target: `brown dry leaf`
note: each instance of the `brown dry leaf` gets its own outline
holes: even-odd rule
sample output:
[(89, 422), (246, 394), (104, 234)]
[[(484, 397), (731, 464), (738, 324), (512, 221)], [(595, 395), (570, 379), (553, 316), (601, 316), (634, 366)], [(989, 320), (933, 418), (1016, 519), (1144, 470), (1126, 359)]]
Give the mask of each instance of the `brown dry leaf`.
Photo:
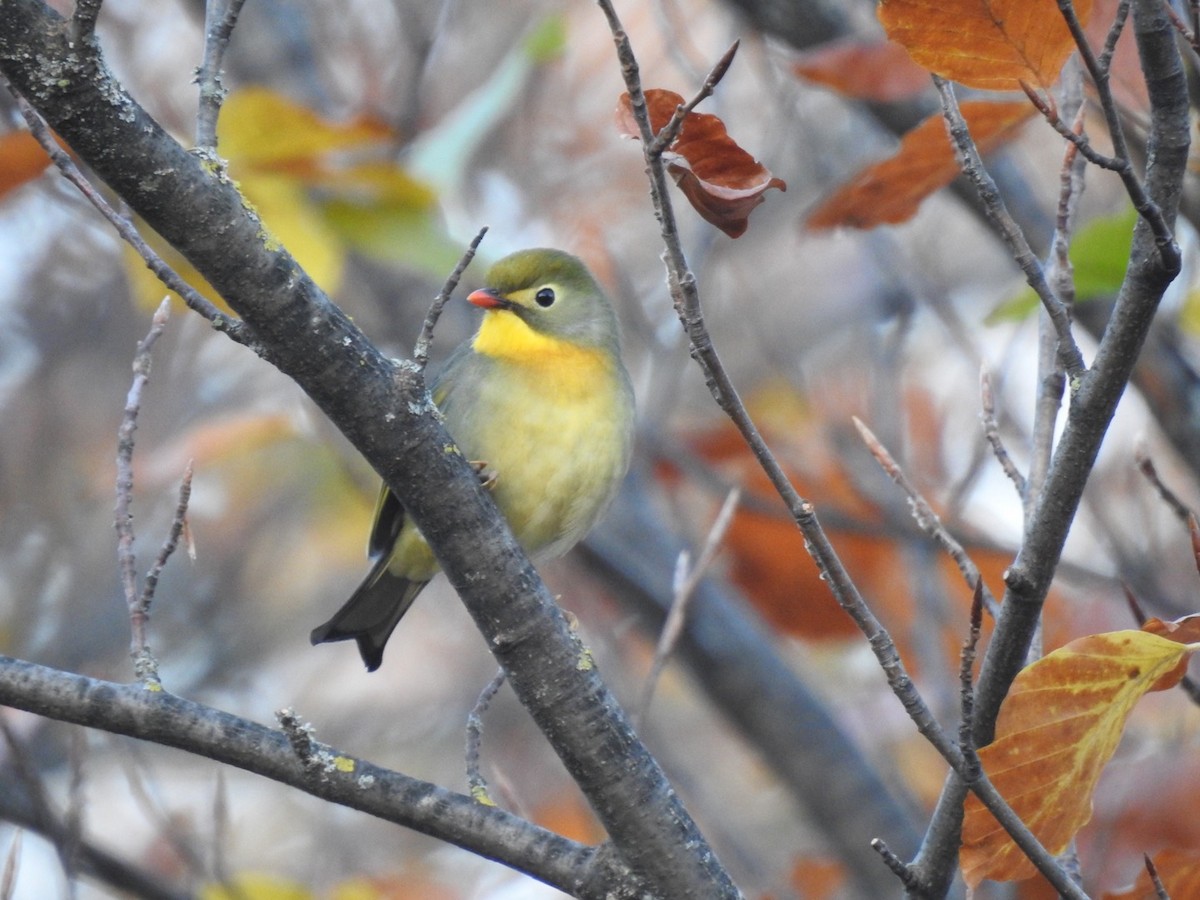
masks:
[(802, 56), (793, 66), (793, 71), (801, 77), (833, 89), (846, 96), (876, 102), (895, 102), (913, 98), (930, 88), (930, 76), (928, 71), (915, 63), (905, 49), (895, 41), (867, 41), (856, 39), (844, 39), (826, 43)]
[[(679, 134), (664, 155), (669, 172), (691, 204), (702, 217), (734, 239), (745, 233), (751, 211), (765, 200), (764, 194), (770, 187), (786, 191), (786, 183), (773, 175), (729, 136), (723, 122), (714, 115), (691, 112), (685, 119)], [(667, 90), (649, 89), (645, 93), (652, 128), (656, 133), (664, 127), (684, 100), (679, 94)], [(628, 92), (620, 97), (617, 112), (618, 127), (626, 137), (640, 138), (640, 133), (633, 115)]]
[[(1169, 897), (1182, 899), (1200, 897), (1200, 852), (1169, 849), (1156, 854), (1152, 860), (1160, 880)], [(1133, 887), (1119, 893), (1105, 893), (1105, 900), (1154, 900), (1158, 895), (1148, 872), (1144, 868)]]
[(29, 131), (16, 131), (0, 137), (0, 197), (40, 175), (50, 164), (50, 157)]
[[(978, 752), (985, 771), (1000, 793), (1052, 855), (1062, 852), (1076, 833), (1091, 817), (1093, 794), (1098, 777), (1115, 750), (1130, 712), (1143, 693), (1171, 686), (1170, 675), (1183, 675), (1178, 666), (1193, 648), (1145, 631), (1125, 630), (1080, 638), (1025, 668), (1015, 680), (997, 721), (996, 740)], [(1009, 881), (1031, 877), (1036, 870), (984, 806), (971, 794), (966, 802), (960, 863), (966, 883), (973, 888), (985, 879)]]
[(1200, 642), (1200, 614), (1192, 614), (1174, 620), (1165, 622), (1157, 618), (1150, 618), (1141, 626), (1142, 630), (1161, 636), (1179, 643), (1190, 644)]
[[(1021, 81), (1046, 90), (1053, 85), (1075, 44), (1055, 0), (942, 0), (936, 4), (925, 0), (881, 0), (877, 14), (889, 38), (903, 45), (918, 64), (944, 77), (970, 87), (987, 90), (1017, 90)], [(1080, 21), (1087, 23), (1093, 0), (1075, 0), (1074, 7)]]
[[(1165, 622), (1157, 618), (1151, 618), (1142, 624), (1141, 630), (1183, 644), (1200, 644), (1200, 614), (1193, 614), (1171, 621)], [(1162, 676), (1162, 684), (1153, 686), (1150, 690), (1161, 690), (1168, 689), (1178, 684), (1187, 671), (1189, 659), (1185, 656), (1174, 669)]]
[[(913, 216), (925, 198), (951, 182), (959, 174), (959, 165), (940, 114), (934, 114), (906, 134), (894, 155), (861, 171), (818, 206), (807, 220), (807, 227), (815, 229), (850, 227), (864, 229), (903, 222)], [(1036, 111), (1028, 102), (1004, 102), (970, 101), (960, 107), (980, 152), (986, 154), (1010, 139)]]

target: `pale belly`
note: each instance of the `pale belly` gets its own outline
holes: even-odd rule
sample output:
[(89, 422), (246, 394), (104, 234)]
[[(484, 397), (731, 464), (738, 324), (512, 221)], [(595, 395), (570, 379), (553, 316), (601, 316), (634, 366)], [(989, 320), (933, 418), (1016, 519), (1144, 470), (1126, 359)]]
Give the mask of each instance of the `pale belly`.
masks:
[[(485, 462), (496, 478), (493, 497), (525, 551), (537, 562), (563, 555), (591, 529), (610, 503), (628, 466), (632, 433), (632, 402), (625, 383), (595, 385), (586, 391), (549, 393), (543, 380), (517, 385), (511, 375), (506, 379), (484, 379), (471, 395), (456, 395), (445, 411), (447, 428), (469, 461)], [(411, 521), (404, 527), (393, 558), (392, 570), (411, 578), (429, 579), (437, 570), (436, 560)]]

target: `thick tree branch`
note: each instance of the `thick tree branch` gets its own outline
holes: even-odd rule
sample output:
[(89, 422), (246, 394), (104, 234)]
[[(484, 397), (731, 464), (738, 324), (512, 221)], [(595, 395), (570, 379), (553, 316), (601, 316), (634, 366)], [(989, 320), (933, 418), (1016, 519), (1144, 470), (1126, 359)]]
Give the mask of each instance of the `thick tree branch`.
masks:
[(737, 897), (737, 892), (679, 800), (594, 669), (577, 665), (582, 651), (556, 605), (463, 456), (445, 451), (454, 444), (438, 420), (417, 366), (387, 360), (309, 278), (246, 205), (235, 186), (171, 139), (110, 75), (92, 43), (72, 43), (68, 24), (39, 0), (0, 0), (0, 70), (99, 177), (188, 259), (255, 332), (265, 358), (298, 383), (378, 471), (420, 527), (521, 699), (592, 805), (623, 859), (662, 897)]

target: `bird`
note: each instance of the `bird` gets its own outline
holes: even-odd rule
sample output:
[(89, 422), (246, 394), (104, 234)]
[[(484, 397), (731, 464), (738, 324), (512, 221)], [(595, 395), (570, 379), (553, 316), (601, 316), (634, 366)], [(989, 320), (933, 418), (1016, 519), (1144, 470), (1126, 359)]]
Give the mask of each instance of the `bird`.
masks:
[[(614, 497), (629, 465), (635, 421), (634, 392), (622, 359), (618, 323), (613, 307), (582, 260), (559, 249), (537, 248), (515, 252), (497, 261), (484, 276), (484, 286), (465, 298), (485, 311), (477, 332), (456, 348), (431, 384), (431, 395), (458, 447), (474, 465), (522, 547), (535, 563), (565, 555), (597, 523)], [(387, 641), (404, 614), (439, 569), (433, 553), (397, 497), (385, 484), (380, 490), (368, 543), (370, 570), (363, 582), (331, 619), (311, 631), (311, 644), (354, 639), (368, 672), (379, 669)]]

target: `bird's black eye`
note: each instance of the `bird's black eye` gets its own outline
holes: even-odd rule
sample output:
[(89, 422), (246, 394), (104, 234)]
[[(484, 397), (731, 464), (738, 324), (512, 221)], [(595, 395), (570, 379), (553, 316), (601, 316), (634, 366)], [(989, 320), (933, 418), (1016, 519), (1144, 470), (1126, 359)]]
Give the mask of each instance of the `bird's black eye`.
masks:
[(556, 299), (555, 293), (553, 289), (548, 287), (543, 287), (535, 294), (535, 300), (542, 308), (547, 308), (553, 305)]

